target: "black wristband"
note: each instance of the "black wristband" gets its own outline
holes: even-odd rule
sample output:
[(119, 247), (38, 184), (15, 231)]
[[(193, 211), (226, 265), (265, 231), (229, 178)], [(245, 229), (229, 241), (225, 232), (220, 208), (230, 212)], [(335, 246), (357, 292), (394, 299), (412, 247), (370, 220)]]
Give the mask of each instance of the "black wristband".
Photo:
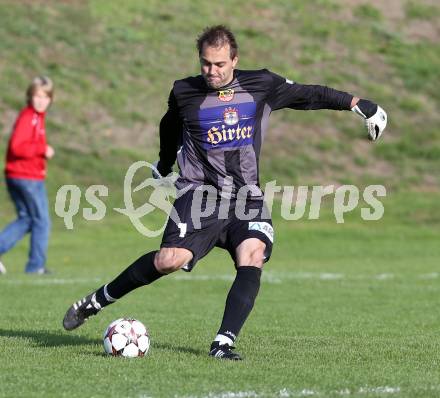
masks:
[(357, 104), (357, 105), (364, 115), (368, 118), (372, 117), (377, 111), (377, 104), (365, 99), (360, 99)]

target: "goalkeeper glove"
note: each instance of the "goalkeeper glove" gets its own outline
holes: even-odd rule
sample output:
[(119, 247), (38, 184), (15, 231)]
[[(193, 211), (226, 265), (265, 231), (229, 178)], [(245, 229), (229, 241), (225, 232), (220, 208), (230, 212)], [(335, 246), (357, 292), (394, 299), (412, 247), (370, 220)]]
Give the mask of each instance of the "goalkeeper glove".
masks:
[(369, 140), (375, 141), (381, 136), (387, 124), (387, 114), (381, 107), (374, 103), (368, 100), (360, 99), (358, 102), (351, 110), (365, 119), (365, 123), (367, 130)]
[(152, 175), (154, 179), (160, 179), (169, 175), (172, 171), (171, 169), (167, 170), (163, 169), (163, 168), (161, 165), (160, 161), (155, 161), (157, 162), (153, 163)]

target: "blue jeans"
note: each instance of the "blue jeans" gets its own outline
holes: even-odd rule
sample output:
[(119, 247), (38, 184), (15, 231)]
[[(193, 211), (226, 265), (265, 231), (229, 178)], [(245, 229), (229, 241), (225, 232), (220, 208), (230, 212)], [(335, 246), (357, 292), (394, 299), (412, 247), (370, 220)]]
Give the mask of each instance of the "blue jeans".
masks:
[(50, 231), (50, 219), (49, 215), (47, 194), (44, 181), (40, 181), (25, 179), (20, 179), (6, 178), (7, 189), (16, 209), (17, 215), (17, 219), (6, 226), (4, 230), (0, 232), (0, 255), (11, 249), (26, 233), (30, 232), (30, 243), (29, 258), (24, 272), (32, 273), (44, 269), (47, 256), (47, 250)]

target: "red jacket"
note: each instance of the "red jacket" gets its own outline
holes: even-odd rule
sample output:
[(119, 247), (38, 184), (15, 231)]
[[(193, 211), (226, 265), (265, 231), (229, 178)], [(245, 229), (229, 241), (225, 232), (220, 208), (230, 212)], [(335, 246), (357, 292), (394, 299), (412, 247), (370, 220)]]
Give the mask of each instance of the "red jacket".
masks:
[(7, 178), (29, 179), (36, 180), (44, 180), (46, 175), (46, 160), (45, 155), (47, 146), (45, 132), (45, 114), (36, 112), (30, 105), (21, 111), (16, 120), (9, 142), (6, 160), (5, 174)]

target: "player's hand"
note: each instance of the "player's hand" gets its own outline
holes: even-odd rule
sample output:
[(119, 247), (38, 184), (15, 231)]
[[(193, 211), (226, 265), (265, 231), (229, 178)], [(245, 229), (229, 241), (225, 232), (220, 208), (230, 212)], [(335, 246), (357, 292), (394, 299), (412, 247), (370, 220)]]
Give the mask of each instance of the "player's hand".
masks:
[(381, 107), (374, 103), (368, 100), (360, 99), (356, 105), (352, 109), (352, 111), (364, 118), (368, 134), (368, 138), (372, 141), (376, 141), (382, 134), (387, 124), (387, 114)]
[(160, 179), (166, 177), (173, 172), (172, 171), (171, 169), (167, 170), (164, 170), (160, 163), (160, 161), (157, 161), (153, 163), (152, 176), (156, 179)]
[(55, 155), (55, 151), (52, 146), (48, 145), (46, 146), (45, 157), (46, 159), (50, 159)]
[(153, 163), (152, 173), (152, 177), (155, 179), (161, 179), (162, 177), (162, 176), (157, 167), (158, 167), (159, 161), (157, 161)]

